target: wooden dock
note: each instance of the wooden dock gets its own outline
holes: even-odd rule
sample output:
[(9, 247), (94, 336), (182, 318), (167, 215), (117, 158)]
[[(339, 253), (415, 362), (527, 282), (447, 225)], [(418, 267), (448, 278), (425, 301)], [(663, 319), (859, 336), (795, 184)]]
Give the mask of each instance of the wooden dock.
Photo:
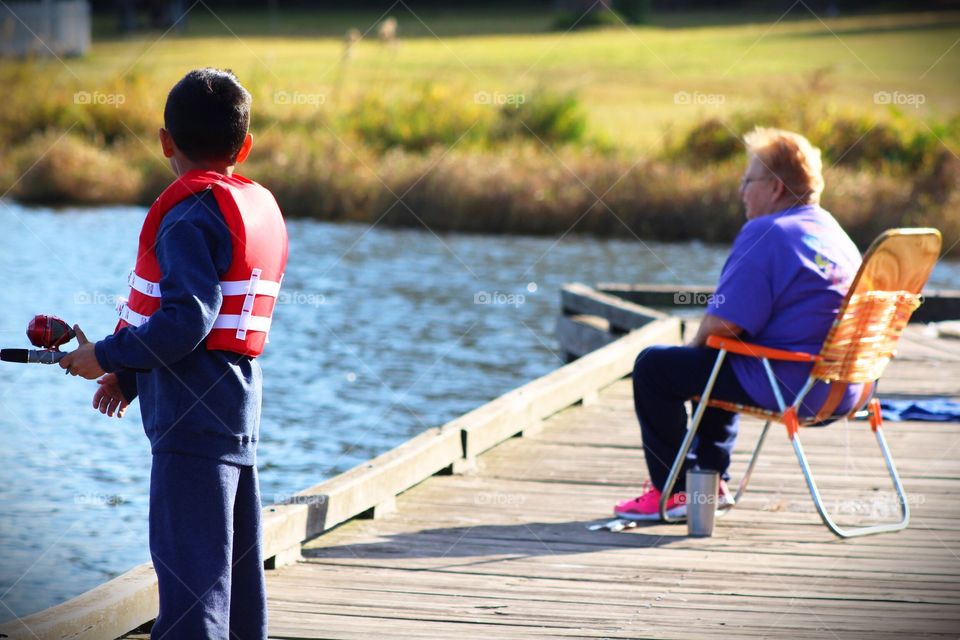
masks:
[[(398, 637), (466, 639), (499, 637), (664, 638), (737, 637), (850, 638), (958, 637), (960, 626), (960, 424), (888, 423), (887, 434), (912, 503), (913, 519), (906, 532), (843, 541), (832, 536), (816, 515), (785, 432), (778, 427), (768, 440), (742, 504), (719, 520), (713, 538), (687, 538), (684, 525), (655, 524), (619, 533), (589, 532), (585, 526), (609, 515), (613, 502), (635, 493), (646, 475), (628, 380), (606, 387), (593, 402), (557, 413), (537, 433), (510, 440), (478, 457), (475, 469), (464, 474), (433, 477), (398, 497), (395, 511), (373, 520), (353, 520), (303, 546), (303, 560), (268, 574), (272, 637), (285, 639)], [(851, 523), (867, 517), (898, 517), (896, 502), (866, 422), (852, 422), (803, 432), (807, 452), (820, 475), (824, 497)], [(960, 400), (960, 342), (925, 337), (923, 327), (912, 327), (883, 387), (886, 394), (948, 395)], [(761, 424), (746, 419), (737, 447), (734, 474), (741, 472)]]
[[(587, 525), (610, 519), (613, 502), (637, 494), (646, 474), (628, 375), (636, 354), (647, 344), (680, 343), (681, 321), (625, 300), (579, 286), (565, 289), (561, 336), (574, 337), (569, 352), (583, 357), (347, 472), (301, 492), (287, 503), (263, 509), (271, 638), (470, 638), (575, 637), (579, 638), (698, 637), (958, 637), (960, 619), (960, 423), (888, 423), (887, 436), (912, 504), (913, 520), (906, 532), (839, 541), (819, 522), (783, 428), (774, 426), (742, 504), (719, 520), (713, 538), (689, 538), (683, 525), (650, 524), (619, 533), (588, 531)], [(894, 496), (867, 423), (854, 421), (801, 433), (826, 502), (839, 513), (841, 525), (899, 516)], [(65, 603), (0, 627), (0, 637), (88, 640), (148, 637), (131, 631), (157, 615), (156, 576), (148, 563)], [(883, 396), (960, 398), (960, 340), (937, 338), (929, 326), (911, 325), (880, 389)], [(732, 472), (738, 479), (760, 428), (758, 421), (744, 419)]]

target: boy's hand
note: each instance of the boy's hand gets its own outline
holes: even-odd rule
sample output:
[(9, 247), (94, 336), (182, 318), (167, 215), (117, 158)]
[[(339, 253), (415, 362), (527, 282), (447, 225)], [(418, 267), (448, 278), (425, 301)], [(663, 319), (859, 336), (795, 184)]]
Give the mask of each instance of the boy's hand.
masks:
[(97, 380), (98, 384), (100, 385), (93, 398), (93, 407), (109, 417), (113, 417), (116, 412), (117, 419), (122, 418), (129, 404), (124, 397), (120, 387), (119, 380), (115, 374), (111, 373), (104, 376)]
[(60, 360), (59, 366), (75, 376), (79, 375), (87, 379), (93, 380), (105, 374), (95, 356), (95, 345), (90, 342), (77, 324), (73, 326), (79, 345), (77, 349)]

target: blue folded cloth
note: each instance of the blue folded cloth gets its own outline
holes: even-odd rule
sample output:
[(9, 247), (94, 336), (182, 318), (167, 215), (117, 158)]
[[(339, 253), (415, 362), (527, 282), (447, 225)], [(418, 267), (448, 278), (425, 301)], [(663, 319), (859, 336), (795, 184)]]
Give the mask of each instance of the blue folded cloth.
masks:
[(948, 399), (937, 398), (918, 400), (881, 400), (881, 409), (884, 419), (890, 421), (908, 421), (960, 422), (960, 402)]

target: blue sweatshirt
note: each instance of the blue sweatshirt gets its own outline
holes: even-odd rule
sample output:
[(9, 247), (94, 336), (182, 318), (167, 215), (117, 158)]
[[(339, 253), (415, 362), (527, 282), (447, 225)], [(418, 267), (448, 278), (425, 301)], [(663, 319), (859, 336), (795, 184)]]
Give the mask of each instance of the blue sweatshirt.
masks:
[(261, 407), (261, 370), (256, 360), (233, 352), (207, 350), (205, 342), (221, 307), (222, 297), (219, 282), (232, 260), (231, 233), (210, 190), (177, 204), (165, 215), (157, 233), (156, 254), (163, 276), (160, 282), (161, 306), (143, 326), (124, 328), (96, 344), (95, 354), (102, 369), (118, 374), (125, 398), (131, 402), (139, 394), (143, 423), (153, 453), (174, 452), (243, 465), (254, 465)]

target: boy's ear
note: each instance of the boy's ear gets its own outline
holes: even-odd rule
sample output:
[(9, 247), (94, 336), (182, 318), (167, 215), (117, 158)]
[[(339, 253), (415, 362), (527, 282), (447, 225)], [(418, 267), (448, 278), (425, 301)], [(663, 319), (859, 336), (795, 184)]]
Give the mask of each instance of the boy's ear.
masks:
[(235, 164), (238, 165), (242, 163), (247, 159), (253, 144), (253, 139), (251, 134), (247, 133), (240, 149), (237, 154)]
[(161, 127), (159, 130), (159, 138), (163, 153), (166, 158), (172, 158), (175, 152), (175, 146), (172, 137), (166, 129)]

